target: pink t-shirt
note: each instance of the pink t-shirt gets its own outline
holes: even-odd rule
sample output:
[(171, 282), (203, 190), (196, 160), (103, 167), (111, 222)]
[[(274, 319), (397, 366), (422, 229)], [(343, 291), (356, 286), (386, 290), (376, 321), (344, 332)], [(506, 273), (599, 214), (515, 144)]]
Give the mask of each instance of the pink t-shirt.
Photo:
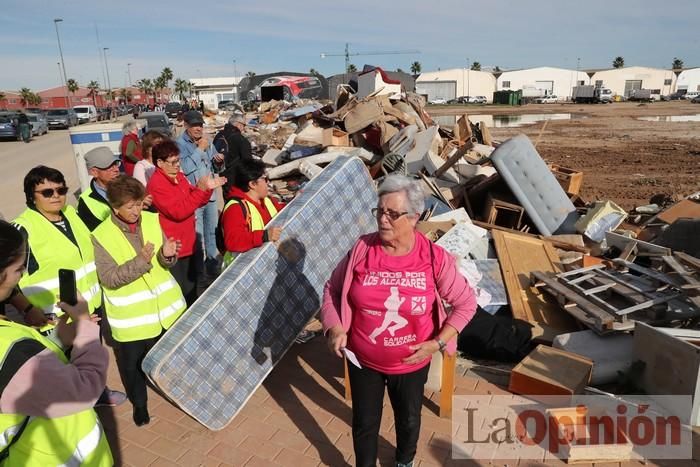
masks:
[(380, 243), (370, 246), (366, 258), (355, 267), (353, 280), (349, 290), (349, 302), (353, 309), (353, 319), (348, 338), (348, 348), (354, 352), (362, 365), (387, 374), (401, 374), (418, 370), (429, 363), (430, 359), (415, 365), (407, 365), (401, 361), (415, 352), (408, 347), (434, 338), (435, 325), (432, 311), (435, 298), (434, 274), (429, 240), (421, 235), (416, 235), (416, 242), (411, 252), (403, 256), (390, 256), (385, 253)]

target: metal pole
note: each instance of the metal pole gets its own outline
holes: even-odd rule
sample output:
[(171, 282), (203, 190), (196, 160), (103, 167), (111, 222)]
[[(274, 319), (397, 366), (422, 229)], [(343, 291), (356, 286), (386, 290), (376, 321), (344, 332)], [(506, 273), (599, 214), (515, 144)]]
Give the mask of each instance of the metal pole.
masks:
[(470, 96), (470, 61), (468, 57), (467, 59), (467, 96), (471, 97)]
[(103, 60), (101, 48), (97, 26), (96, 22), (95, 25), (95, 29), (97, 42), (97, 46), (100, 68), (103, 80), (102, 83), (103, 87), (106, 86), (106, 79)]
[(132, 80), (130, 72), (130, 66), (132, 65), (131, 63), (127, 63), (127, 72), (129, 81), (129, 85), (131, 88), (132, 84)]
[(239, 88), (236, 80), (237, 76), (237, 75), (236, 59), (233, 60), (234, 74), (234, 88), (236, 89), (235, 102), (238, 103), (240, 102), (240, 98), (239, 94), (240, 88)]
[(106, 51), (110, 49), (106, 47), (103, 49), (107, 78), (108, 90), (107, 90), (110, 102), (110, 113), (112, 116), (113, 110), (113, 105), (112, 90), (110, 78), (106, 52)]
[[(57, 65), (59, 73), (59, 82), (60, 84), (63, 80), (63, 78), (61, 70), (61, 66), (60, 62), (57, 62)], [(69, 108), (70, 106), (70, 102), (69, 104), (67, 94), (64, 98), (66, 102), (66, 108)]]
[(63, 82), (65, 97), (67, 103), (67, 107), (70, 108), (70, 105), (68, 97), (67, 79), (67, 75), (66, 73), (64, 60), (62, 52), (62, 48), (58, 28), (58, 23), (64, 20), (60, 18), (54, 18), (54, 22), (57, 38), (58, 47), (59, 49), (60, 61), (63, 73)]

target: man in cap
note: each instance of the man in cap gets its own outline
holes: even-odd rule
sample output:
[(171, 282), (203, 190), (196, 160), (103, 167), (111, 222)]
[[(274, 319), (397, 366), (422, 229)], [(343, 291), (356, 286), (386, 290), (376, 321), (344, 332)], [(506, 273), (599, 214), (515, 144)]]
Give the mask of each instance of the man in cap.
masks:
[(224, 200), (228, 201), (230, 197), (229, 191), (233, 185), (234, 175), (234, 169), (236, 162), (244, 159), (248, 160), (252, 159), (252, 149), (251, 144), (247, 138), (242, 134), (246, 126), (245, 116), (239, 113), (236, 113), (230, 117), (228, 124), (229, 129), (225, 136), (225, 145), (228, 151), (225, 152), (223, 176), (227, 177), (227, 182), (223, 187)]
[(106, 191), (107, 189), (107, 184), (120, 174), (120, 158), (112, 152), (112, 150), (105, 146), (99, 146), (87, 152), (84, 157), (86, 166), (88, 173), (92, 178), (90, 182), (89, 188), (84, 191), (79, 198), (77, 207), (78, 215), (91, 232), (103, 221), (109, 217), (112, 211), (107, 199)]
[[(223, 163), (223, 155), (218, 152), (204, 133), (203, 128), (204, 121), (201, 113), (195, 110), (188, 110), (183, 116), (185, 130), (176, 141), (180, 150), (180, 164), (182, 172), (194, 186), (199, 179), (205, 176), (217, 173)], [(208, 204), (196, 210), (196, 230), (204, 248), (206, 269), (209, 275), (215, 275), (219, 269), (217, 257), (218, 253), (215, 234), (218, 218), (216, 199), (216, 191), (214, 191)]]

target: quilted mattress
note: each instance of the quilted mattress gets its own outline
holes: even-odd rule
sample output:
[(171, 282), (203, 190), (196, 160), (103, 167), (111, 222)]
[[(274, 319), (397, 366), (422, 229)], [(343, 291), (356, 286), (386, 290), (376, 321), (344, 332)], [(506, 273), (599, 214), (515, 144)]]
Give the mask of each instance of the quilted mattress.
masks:
[(143, 361), (142, 368), (154, 384), (173, 402), (189, 415), (211, 430), (220, 430), (230, 422), (292, 344), (296, 336), (319, 309), (323, 287), (335, 266), (350, 249), (359, 236), (376, 230), (376, 223), (370, 211), (377, 203), (375, 187), (362, 160), (343, 156), (337, 159), (306, 185), (303, 191), (269, 224), (284, 229), (278, 244), (269, 243), (238, 256), (235, 260), (149, 352)]
[(545, 235), (577, 233), (574, 226), (579, 217), (573, 204), (530, 141), (525, 135), (519, 135), (501, 144), (492, 154), (491, 159), (499, 173), (525, 210), (530, 218), (541, 234)]

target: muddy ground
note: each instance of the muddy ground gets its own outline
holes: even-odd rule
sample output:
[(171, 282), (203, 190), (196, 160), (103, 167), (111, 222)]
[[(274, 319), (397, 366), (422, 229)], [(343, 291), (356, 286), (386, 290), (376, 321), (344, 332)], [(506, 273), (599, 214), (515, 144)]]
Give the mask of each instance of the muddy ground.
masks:
[(502, 141), (521, 132), (537, 142), (537, 148), (544, 160), (584, 172), (582, 195), (586, 200), (610, 199), (627, 209), (648, 203), (651, 196), (662, 193), (678, 198), (700, 191), (700, 122), (662, 122), (640, 121), (638, 117), (689, 115), (700, 115), (700, 104), (676, 101), (641, 104), (627, 102), (604, 105), (549, 104), (532, 104), (519, 107), (493, 106), (429, 106), (430, 115), (481, 114), (501, 115), (513, 114), (571, 113), (572, 120), (553, 120), (516, 128), (491, 128), (492, 137)]

